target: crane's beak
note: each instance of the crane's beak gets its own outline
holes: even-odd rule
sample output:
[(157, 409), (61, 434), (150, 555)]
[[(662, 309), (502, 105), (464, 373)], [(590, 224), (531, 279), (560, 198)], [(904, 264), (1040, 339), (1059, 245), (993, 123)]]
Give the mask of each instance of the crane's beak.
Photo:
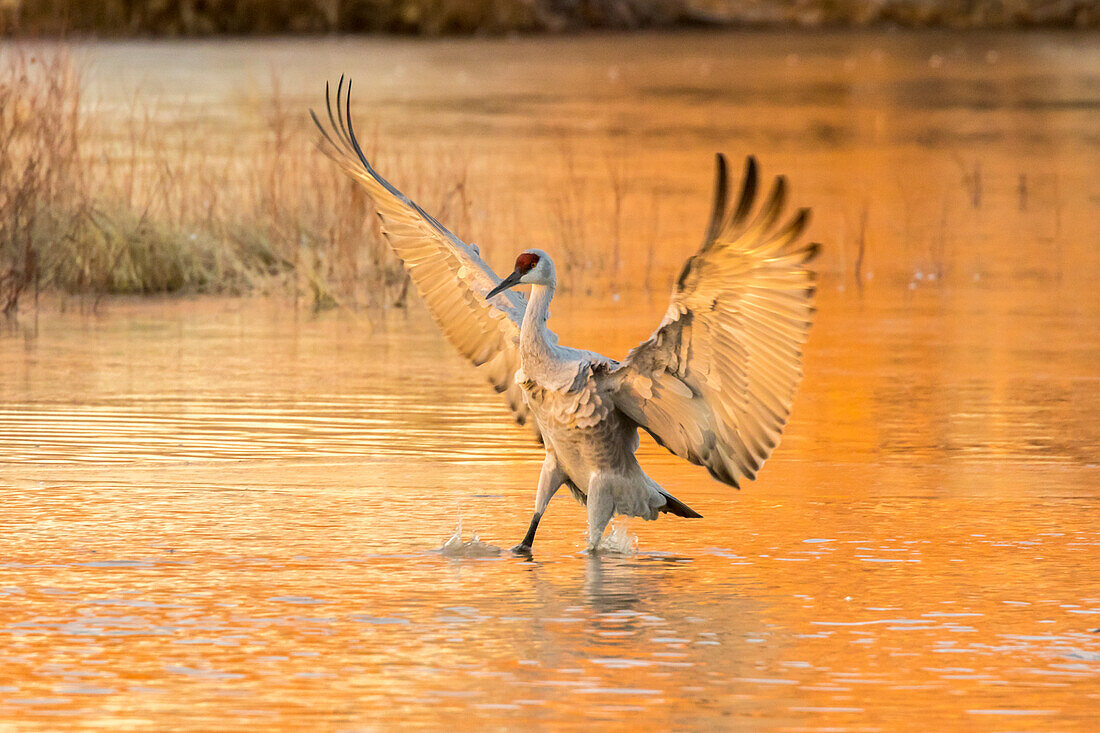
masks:
[(515, 270), (486, 294), (486, 301), (501, 292), (519, 283), (522, 274), (519, 270)]

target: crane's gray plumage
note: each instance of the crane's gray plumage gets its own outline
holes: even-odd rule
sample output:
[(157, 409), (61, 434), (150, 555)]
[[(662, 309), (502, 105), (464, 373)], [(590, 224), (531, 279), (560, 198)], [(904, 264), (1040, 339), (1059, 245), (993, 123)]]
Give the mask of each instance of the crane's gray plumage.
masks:
[[(788, 223), (778, 225), (786, 193), (785, 179), (778, 177), (765, 203), (753, 217), (758, 175), (755, 160), (749, 157), (737, 204), (728, 208), (728, 178), (725, 157), (718, 155), (714, 210), (700, 251), (688, 260), (674, 288), (669, 309), (656, 331), (621, 363), (595, 353), (560, 346), (546, 323), (557, 280), (553, 262), (545, 252), (528, 249), (517, 258), (515, 271), (502, 281), (482, 259), (476, 248), (466, 244), (375, 172), (356, 140), (350, 113), (350, 86), (340, 79), (335, 112), (326, 86), (329, 128), (310, 112), (328, 144), (321, 148), (368, 191), (381, 220), (383, 231), (445, 335), (504, 394), (518, 422), (530, 424), (546, 448), (531, 525), (518, 550), (529, 551), (541, 517), (554, 493), (564, 484), (588, 507), (589, 545), (594, 549), (613, 513), (653, 519), (661, 512), (700, 517), (647, 476), (635, 459), (639, 426), (675, 454), (704, 467), (717, 479), (735, 487), (741, 477), (753, 478), (776, 446), (801, 376), (801, 353), (813, 315), (814, 273), (808, 266), (819, 245), (798, 242), (808, 220), (808, 209), (800, 209)], [(530, 302), (510, 287), (522, 284), (532, 285)]]

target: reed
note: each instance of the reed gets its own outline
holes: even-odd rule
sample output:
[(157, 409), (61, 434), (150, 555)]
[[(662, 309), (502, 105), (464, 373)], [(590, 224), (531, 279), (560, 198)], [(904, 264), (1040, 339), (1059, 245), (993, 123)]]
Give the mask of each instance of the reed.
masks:
[[(409, 277), (383, 238), (371, 204), (363, 189), (316, 149), (318, 137), (300, 103), (288, 103), (276, 75), (265, 92), (239, 101), (233, 134), (204, 135), (195, 108), (172, 109), (138, 95), (124, 110), (100, 110), (86, 99), (80, 76), (63, 48), (37, 56), (17, 49), (0, 56), (0, 309), (12, 314), (26, 295), (45, 289), (97, 304), (104, 295), (182, 293), (290, 295), (316, 309), (336, 307), (402, 308), (410, 302)], [(593, 147), (563, 132), (536, 155), (545, 162), (537, 195), (515, 185), (501, 185), (493, 175), (470, 176), (462, 153), (412, 144), (381, 145), (379, 129), (363, 126), (359, 136), (368, 156), (415, 200), (467, 241), (478, 243), (487, 260), (506, 267), (518, 249), (535, 246), (554, 251), (561, 268), (563, 291), (602, 295), (630, 289), (665, 291), (691, 248), (681, 247), (678, 208), (663, 206), (659, 179), (645, 175), (632, 149), (612, 137)]]
[[(0, 310), (11, 315), (27, 293), (45, 289), (97, 298), (104, 294), (289, 292), (319, 308), (336, 304), (401, 305), (409, 288), (404, 272), (382, 239), (368, 200), (356, 186), (317, 152), (302, 115), (285, 107), (277, 85), (260, 110), (263, 123), (256, 139), (226, 151), (212, 150), (194, 139), (191, 130), (159, 121), (154, 108), (135, 102), (123, 117), (97, 118), (84, 102), (82, 82), (64, 49), (40, 55), (18, 50), (6, 54), (0, 67)], [(455, 184), (436, 192), (432, 202), (463, 183), (456, 174)], [(447, 196), (449, 209), (462, 206)]]
[[(370, 202), (360, 187), (317, 151), (317, 135), (298, 104), (288, 105), (274, 75), (269, 93), (243, 103), (241, 113), (249, 122), (227, 147), (224, 135), (209, 139), (196, 132), (198, 125), (139, 97), (122, 112), (99, 113), (85, 98), (82, 81), (64, 48), (38, 55), (16, 49), (0, 59), (0, 308), (10, 315), (27, 293), (49, 290), (99, 302), (103, 295), (169, 293), (288, 294), (315, 307), (404, 307), (411, 287), (404, 269), (384, 241)], [(452, 151), (403, 149), (398, 153), (380, 151), (378, 130), (366, 129), (361, 141), (379, 168), (408, 187), (407, 193), (469, 241), (478, 241), (487, 255), (500, 247), (549, 246), (561, 252), (568, 283), (581, 292), (603, 291), (609, 283), (588, 274), (613, 272), (612, 289), (621, 286), (621, 262), (627, 237), (623, 223), (645, 220), (646, 200), (633, 195), (638, 184), (620, 157), (609, 155), (601, 168), (582, 170), (572, 140), (558, 139), (561, 166), (542, 213), (549, 241), (532, 241), (526, 233), (503, 242), (490, 222), (472, 217), (466, 163)], [(656, 223), (645, 230), (647, 286), (656, 261)], [(480, 192), (474, 197), (496, 213), (516, 209)], [(536, 205), (524, 215), (538, 221), (540, 210)]]
[(14, 311), (22, 295), (32, 286), (37, 292), (42, 275), (53, 267), (55, 252), (45, 243), (73, 243), (80, 222), (89, 216), (85, 195), (86, 173), (79, 164), (81, 148), (80, 86), (65, 55), (60, 53), (43, 60), (27, 54), (15, 54), (8, 59), (0, 83), (0, 310), (7, 315)]

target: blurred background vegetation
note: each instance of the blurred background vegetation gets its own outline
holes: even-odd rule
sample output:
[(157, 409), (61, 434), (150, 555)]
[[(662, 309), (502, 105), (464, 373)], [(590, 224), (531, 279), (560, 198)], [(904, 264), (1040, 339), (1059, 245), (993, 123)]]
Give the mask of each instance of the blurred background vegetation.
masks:
[[(320, 308), (344, 303), (399, 307), (406, 302), (409, 280), (381, 237), (370, 203), (357, 187), (315, 150), (316, 137), (299, 104), (281, 97), (277, 74), (257, 113), (260, 124), (238, 148), (214, 150), (189, 126), (157, 115), (155, 98), (135, 100), (129, 108), (102, 115), (89, 97), (82, 63), (73, 62), (64, 40), (59, 44), (11, 43), (0, 49), (0, 313), (13, 314), (20, 303), (46, 291), (91, 296), (161, 293), (291, 293)], [(362, 31), (434, 35), (470, 33), (560, 32), (699, 24), (804, 27), (888, 24), (925, 27), (1095, 27), (1100, 19), (1100, 4), (1092, 0), (579, 0), (105, 0), (0, 0), (0, 30), (11, 36), (201, 36), (219, 34), (317, 34)], [(563, 193), (551, 196), (547, 216), (566, 261), (602, 266), (585, 242), (612, 242), (605, 254), (611, 267), (620, 267), (621, 222), (654, 213), (623, 208), (625, 175), (620, 162), (606, 167), (611, 204), (597, 216), (584, 207), (593, 197), (571, 163), (564, 164)], [(362, 141), (397, 180), (422, 182), (407, 192), (460, 232), (477, 233), (467, 196), (467, 167), (440, 151), (401, 158), (377, 147), (377, 130)], [(964, 163), (956, 152), (975, 210), (981, 207), (982, 173), (977, 163)], [(644, 238), (645, 288), (651, 285), (657, 226), (654, 222)], [(866, 209), (858, 229), (857, 281), (863, 256)], [(1030, 190), (1022, 172), (1018, 184), (1021, 212)], [(610, 219), (610, 229), (597, 231), (593, 222)], [(933, 53), (927, 63), (938, 68), (944, 57)], [(561, 160), (573, 160), (565, 144)]]
[[(149, 106), (137, 105), (120, 115), (92, 115), (81, 73), (65, 46), (31, 52), (17, 47), (0, 55), (0, 314), (13, 315), (21, 300), (44, 291), (90, 296), (184, 292), (229, 294), (289, 292), (319, 308), (338, 305), (343, 297), (373, 305), (403, 305), (409, 284), (403, 269), (385, 244), (368, 201), (356, 184), (316, 150), (301, 109), (286, 107), (276, 87), (259, 112), (263, 122), (252, 143), (228, 157), (210, 149), (184, 128), (176, 130), (155, 118)], [(437, 170), (436, 187), (417, 192), (441, 213), (456, 218), (454, 187), (462, 185), (461, 171)]]
[(563, 32), (590, 29), (624, 29), (694, 25), (741, 26), (860, 26), (889, 24), (910, 27), (1096, 27), (1100, 22), (1100, 4), (1093, 0), (98, 0), (0, 0), (0, 29), (7, 34), (34, 35), (78, 34), (164, 36), (197, 36), (221, 34), (254, 34), (388, 32), (425, 35), (524, 32)]

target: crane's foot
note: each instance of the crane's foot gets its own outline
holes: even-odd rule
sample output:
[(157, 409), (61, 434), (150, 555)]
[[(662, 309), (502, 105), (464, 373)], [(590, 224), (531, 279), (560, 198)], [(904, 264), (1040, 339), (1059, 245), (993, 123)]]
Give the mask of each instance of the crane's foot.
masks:
[(521, 556), (531, 556), (532, 552), (532, 546), (537, 528), (542, 515), (541, 512), (536, 512), (533, 516), (527, 532), (524, 538), (520, 544), (512, 548), (512, 553)]

